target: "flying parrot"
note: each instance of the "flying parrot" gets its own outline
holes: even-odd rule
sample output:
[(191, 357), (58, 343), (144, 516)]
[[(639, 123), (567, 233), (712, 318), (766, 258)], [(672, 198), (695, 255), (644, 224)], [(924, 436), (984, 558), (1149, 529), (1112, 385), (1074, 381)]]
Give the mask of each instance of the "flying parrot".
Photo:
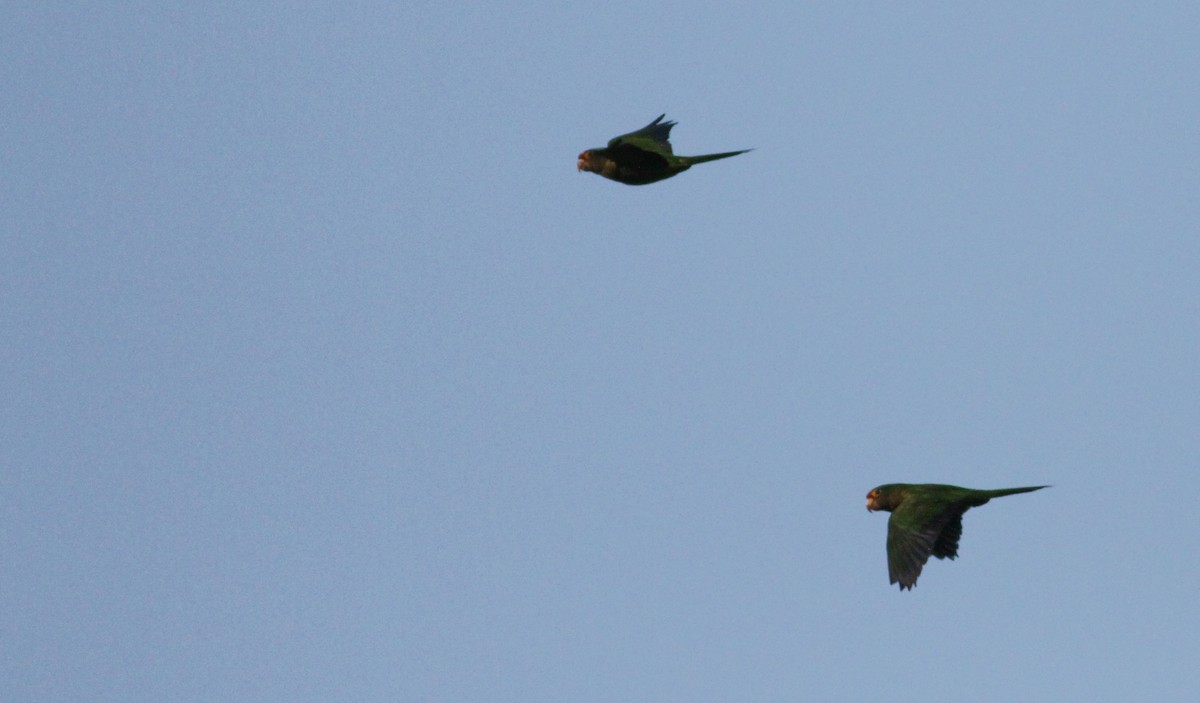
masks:
[(577, 165), (578, 171), (592, 171), (604, 177), (629, 185), (644, 185), (668, 178), (688, 169), (694, 164), (726, 158), (751, 151), (745, 150), (696, 156), (675, 156), (668, 140), (670, 131), (676, 123), (672, 121), (662, 122), (665, 112), (644, 128), (612, 139), (605, 148), (596, 148), (583, 151), (578, 158)]
[(958, 545), (962, 532), (962, 516), (969, 508), (981, 506), (993, 498), (1035, 491), (1048, 486), (1037, 486), (990, 490), (979, 490), (939, 484), (885, 484), (872, 489), (866, 496), (867, 511), (885, 510), (891, 513), (888, 524), (887, 547), (890, 584), (898, 583), (901, 590), (912, 589), (930, 556), (953, 559), (957, 556)]

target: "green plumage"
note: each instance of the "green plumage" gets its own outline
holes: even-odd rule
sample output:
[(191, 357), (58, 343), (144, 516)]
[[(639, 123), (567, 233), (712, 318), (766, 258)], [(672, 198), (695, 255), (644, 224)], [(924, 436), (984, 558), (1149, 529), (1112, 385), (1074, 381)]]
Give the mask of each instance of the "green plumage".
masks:
[(675, 156), (669, 140), (670, 129), (677, 123), (671, 121), (663, 122), (664, 114), (642, 129), (611, 139), (605, 148), (587, 149), (578, 156), (577, 167), (580, 171), (591, 171), (610, 179), (630, 185), (643, 185), (671, 177), (686, 170), (695, 164), (726, 158), (751, 151), (745, 150), (696, 156)]
[(1035, 491), (1047, 486), (1038, 486), (989, 490), (980, 490), (940, 484), (885, 484), (874, 489), (867, 494), (867, 507), (868, 511), (883, 510), (891, 513), (888, 524), (887, 548), (890, 583), (899, 583), (900, 590), (911, 589), (914, 585), (930, 555), (940, 558), (955, 559), (962, 532), (962, 516), (970, 508), (984, 505), (993, 498)]

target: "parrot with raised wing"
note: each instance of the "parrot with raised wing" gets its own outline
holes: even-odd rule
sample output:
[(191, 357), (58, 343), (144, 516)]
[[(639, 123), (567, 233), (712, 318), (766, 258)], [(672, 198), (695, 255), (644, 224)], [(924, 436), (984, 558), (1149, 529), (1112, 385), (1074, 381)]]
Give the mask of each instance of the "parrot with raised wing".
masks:
[(644, 128), (613, 138), (606, 147), (585, 150), (578, 156), (577, 167), (579, 171), (591, 171), (611, 180), (630, 185), (644, 185), (671, 177), (688, 169), (693, 165), (746, 153), (750, 149), (697, 156), (674, 156), (669, 139), (670, 130), (676, 123), (672, 121), (663, 122), (664, 113)]

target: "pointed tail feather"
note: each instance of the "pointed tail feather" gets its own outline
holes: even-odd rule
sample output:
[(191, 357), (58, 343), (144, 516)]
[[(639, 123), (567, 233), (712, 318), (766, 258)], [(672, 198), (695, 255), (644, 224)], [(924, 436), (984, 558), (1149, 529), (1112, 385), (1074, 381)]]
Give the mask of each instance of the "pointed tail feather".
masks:
[(1050, 486), (1033, 486), (1029, 487), (1023, 487), (1003, 489), (989, 490), (985, 491), (989, 498), (1001, 497), (1010, 495), (1035, 491)]
[(705, 155), (681, 157), (688, 165), (700, 163), (726, 158), (753, 151), (753, 149), (711, 154)]

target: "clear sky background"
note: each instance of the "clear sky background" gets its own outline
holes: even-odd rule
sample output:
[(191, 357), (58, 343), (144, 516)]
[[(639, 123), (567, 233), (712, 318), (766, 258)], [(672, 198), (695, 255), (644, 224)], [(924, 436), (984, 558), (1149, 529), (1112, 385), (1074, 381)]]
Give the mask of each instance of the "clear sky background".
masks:
[[(353, 3), (7, 4), (0, 12), (0, 370), (0, 687), (5, 701), (374, 701), (585, 702), (1193, 700), (1199, 648), (1200, 525), (1194, 504), (1200, 442), (1200, 9), (1195, 3), (598, 3)], [(912, 593), (888, 585), (884, 546), (887, 516), (864, 511), (869, 488), (898, 480), (992, 487), (1053, 483), (1053, 489), (998, 500), (967, 514), (959, 560), (931, 562)], [(679, 154), (757, 149), (646, 187), (629, 187), (575, 171), (575, 155), (667, 113)]]

